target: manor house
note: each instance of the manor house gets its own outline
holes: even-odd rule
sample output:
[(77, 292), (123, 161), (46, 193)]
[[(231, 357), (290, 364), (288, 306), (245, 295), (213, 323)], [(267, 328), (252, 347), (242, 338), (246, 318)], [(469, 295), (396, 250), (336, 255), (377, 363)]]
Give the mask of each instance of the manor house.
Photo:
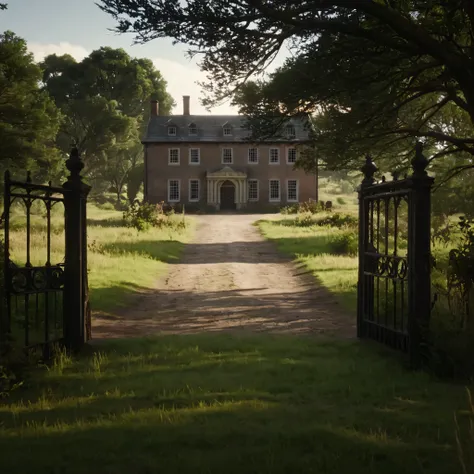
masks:
[(181, 203), (191, 208), (190, 204), (204, 208), (211, 206), (219, 210), (228, 210), (248, 208), (263, 209), (271, 205), (282, 206), (316, 198), (316, 177), (301, 170), (294, 170), (294, 164), (308, 138), (308, 129), (304, 121), (293, 118), (286, 122), (281, 131), (272, 138), (253, 143), (248, 140), (249, 132), (243, 115), (191, 115), (190, 110), (190, 96), (183, 96), (183, 115), (164, 116), (159, 114), (159, 105), (155, 100), (151, 104), (151, 116), (143, 142), (145, 149), (145, 174), (144, 187), (145, 199), (151, 202)]

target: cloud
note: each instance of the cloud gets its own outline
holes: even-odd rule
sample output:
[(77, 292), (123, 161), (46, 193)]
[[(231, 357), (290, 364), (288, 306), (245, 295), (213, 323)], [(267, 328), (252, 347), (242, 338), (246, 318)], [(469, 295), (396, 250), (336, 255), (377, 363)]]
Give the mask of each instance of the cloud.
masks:
[[(167, 90), (175, 100), (177, 106), (173, 109), (173, 113), (178, 114), (182, 113), (182, 95), (188, 95), (191, 97), (190, 102), (191, 114), (206, 114), (210, 113), (200, 105), (199, 100), (202, 94), (201, 89), (197, 82), (205, 80), (205, 75), (198, 67), (195, 63), (191, 62), (185, 64), (167, 59), (154, 56), (151, 60), (167, 82)], [(29, 50), (33, 53), (35, 60), (39, 62), (46, 56), (52, 54), (60, 55), (67, 54), (72, 55), (78, 62), (91, 53), (84, 47), (66, 42), (61, 42), (57, 44), (45, 44), (32, 42), (28, 44)], [(216, 114), (236, 114), (237, 110), (228, 104), (223, 105), (212, 109), (211, 113)], [(135, 56), (132, 52), (131, 56)]]

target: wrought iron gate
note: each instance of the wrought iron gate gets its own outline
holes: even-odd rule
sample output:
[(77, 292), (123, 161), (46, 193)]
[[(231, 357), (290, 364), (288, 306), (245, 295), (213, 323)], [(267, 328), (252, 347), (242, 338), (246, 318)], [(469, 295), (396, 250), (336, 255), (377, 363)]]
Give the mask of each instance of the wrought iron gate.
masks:
[[(84, 165), (77, 150), (73, 149), (66, 163), (70, 175), (62, 187), (34, 184), (28, 171), (26, 182), (12, 180), (9, 172), (5, 172), (4, 193), (4, 268), (3, 303), (0, 318), (0, 347), (8, 342), (27, 348), (39, 346), (47, 353), (52, 343), (63, 343), (70, 349), (77, 349), (89, 338), (86, 328), (90, 314), (88, 310), (86, 219), (86, 202), (90, 187), (82, 182), (80, 173)], [(57, 206), (64, 206), (64, 211), (59, 221), (64, 224), (59, 228), (53, 223), (52, 214)], [(11, 213), (14, 206), (24, 208), (24, 222), (18, 222), (18, 213)], [(15, 232), (15, 245), (20, 248), (12, 249), (11, 232)], [(44, 232), (43, 239), (35, 234), (41, 226)], [(23, 246), (18, 242), (24, 236)], [(31, 220), (36, 219), (34, 228)], [(35, 204), (37, 208), (33, 214)]]
[(418, 142), (412, 163), (413, 173), (400, 180), (395, 172), (392, 181), (386, 181), (384, 177), (380, 183), (376, 183), (374, 176), (378, 169), (368, 156), (362, 170), (364, 178), (359, 190), (359, 268), (358, 291), (358, 336), (362, 338), (371, 338), (397, 349), (409, 353), (411, 362), (415, 367), (420, 361), (420, 346), (424, 332), (428, 326), (431, 308), (431, 292), (430, 271), (431, 267), (430, 238), (431, 227), (430, 220), (430, 196), (433, 179), (427, 175), (426, 169), (428, 161), (422, 152), (422, 145)]

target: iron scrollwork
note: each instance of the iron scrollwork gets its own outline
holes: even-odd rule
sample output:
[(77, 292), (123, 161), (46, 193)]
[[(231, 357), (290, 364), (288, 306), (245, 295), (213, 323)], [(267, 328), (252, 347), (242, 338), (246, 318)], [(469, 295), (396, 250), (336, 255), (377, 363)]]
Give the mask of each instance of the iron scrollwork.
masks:
[(64, 285), (64, 269), (59, 265), (40, 267), (17, 267), (12, 265), (10, 269), (10, 276), (9, 280), (11, 292), (16, 294), (37, 293), (42, 293), (50, 291), (55, 291), (62, 290)]

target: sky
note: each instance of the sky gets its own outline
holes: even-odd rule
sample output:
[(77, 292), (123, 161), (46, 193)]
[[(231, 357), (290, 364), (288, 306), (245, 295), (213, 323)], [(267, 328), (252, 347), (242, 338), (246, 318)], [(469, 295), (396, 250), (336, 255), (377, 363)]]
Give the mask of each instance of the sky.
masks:
[[(0, 13), (0, 32), (10, 30), (27, 41), (29, 50), (34, 54), (35, 59), (39, 61), (46, 55), (55, 53), (59, 55), (67, 53), (79, 61), (95, 49), (105, 46), (124, 49), (133, 57), (145, 57), (151, 59), (167, 82), (167, 88), (177, 104), (172, 113), (182, 113), (182, 95), (191, 95), (191, 114), (232, 114), (238, 111), (225, 103), (208, 111), (200, 105), (201, 89), (195, 82), (205, 80), (205, 75), (200, 70), (195, 60), (186, 58), (186, 45), (173, 45), (170, 39), (158, 39), (143, 45), (133, 44), (133, 34), (118, 34), (112, 31), (115, 25), (113, 18), (99, 9), (94, 0), (1, 0), (8, 4), (8, 9)], [(280, 63), (281, 59), (274, 64)]]

